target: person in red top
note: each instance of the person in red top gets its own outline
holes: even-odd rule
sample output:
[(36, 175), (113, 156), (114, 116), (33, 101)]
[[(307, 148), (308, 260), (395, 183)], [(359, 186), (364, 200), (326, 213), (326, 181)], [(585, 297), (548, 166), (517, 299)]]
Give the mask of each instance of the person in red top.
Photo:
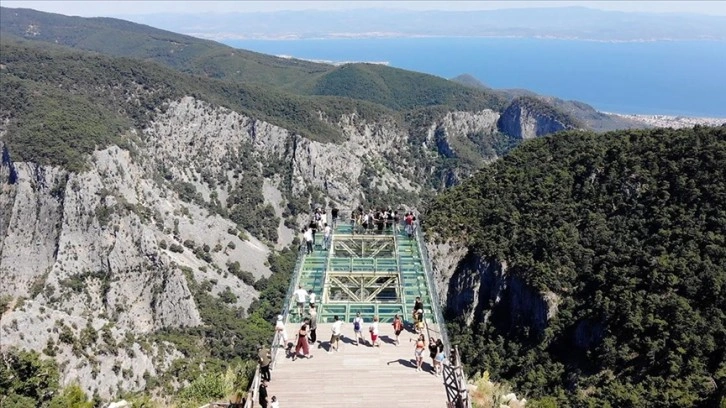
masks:
[(399, 340), (399, 336), (400, 334), (403, 330), (403, 322), (399, 315), (397, 314), (396, 314), (392, 323), (394, 330), (396, 338), (395, 337), (395, 342), (397, 346), (400, 344)]

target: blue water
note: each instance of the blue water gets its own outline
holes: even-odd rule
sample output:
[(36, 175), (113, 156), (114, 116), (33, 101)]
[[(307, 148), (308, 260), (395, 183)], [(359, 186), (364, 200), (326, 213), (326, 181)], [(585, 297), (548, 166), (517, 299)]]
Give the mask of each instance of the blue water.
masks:
[(599, 110), (620, 113), (726, 117), (726, 42), (708, 41), (670, 41), (627, 43), (610, 43), (570, 40), (479, 38), (401, 38), (394, 39), (257, 40), (225, 41), (230, 46), (276, 55), (290, 55), (298, 58), (337, 61), (386, 61), (392, 66), (450, 78), (466, 72), (493, 88), (524, 88), (542, 94), (589, 103)]

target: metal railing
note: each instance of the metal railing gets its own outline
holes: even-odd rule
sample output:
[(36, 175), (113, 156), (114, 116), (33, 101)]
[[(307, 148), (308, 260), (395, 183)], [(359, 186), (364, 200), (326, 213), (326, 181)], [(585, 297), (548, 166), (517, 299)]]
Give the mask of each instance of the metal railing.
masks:
[[(289, 312), (291, 298), (299, 279), (300, 272), (302, 268), (305, 250), (303, 246), (299, 246), (296, 262), (287, 292), (285, 298), (282, 311), (280, 313), (283, 317), (283, 323), (287, 323)], [(254, 408), (258, 403), (258, 392), (261, 381), (260, 371), (260, 367), (258, 362), (253, 379), (249, 386), (244, 406), (244, 408)], [(280, 336), (276, 330), (272, 340), (271, 349), (271, 354), (270, 369), (274, 369), (280, 349)]]
[[(468, 397), (467, 380), (464, 372), (462, 359), (457, 346), (452, 346), (448, 337), (446, 325), (441, 311), (442, 305), (437, 291), (434, 285), (433, 266), (429, 257), (427, 248), (424, 244), (424, 239), (419, 218), (419, 224), (415, 230), (415, 236), (418, 248), (422, 258), (423, 267), (426, 274), (428, 287), (432, 301), (432, 309), (434, 312), (439, 329), (439, 335), (444, 345), (445, 353), (449, 358), (449, 363), (452, 367), (457, 378), (457, 390), (459, 397), (457, 404), (467, 408), (471, 408), (471, 402)], [(430, 333), (428, 325), (426, 325), (427, 333), (430, 339)]]

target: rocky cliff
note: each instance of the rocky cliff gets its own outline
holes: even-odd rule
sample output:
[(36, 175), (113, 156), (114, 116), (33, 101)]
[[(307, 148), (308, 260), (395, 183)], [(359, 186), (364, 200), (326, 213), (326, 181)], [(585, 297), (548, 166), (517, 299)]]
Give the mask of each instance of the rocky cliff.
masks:
[(580, 124), (568, 115), (556, 110), (550, 105), (534, 97), (519, 97), (512, 101), (502, 114), (497, 123), (498, 130), (506, 134), (524, 140), (542, 136), (548, 134), (568, 129), (580, 128)]
[(477, 322), (486, 324), (492, 319), (497, 319), (511, 330), (527, 328), (541, 334), (547, 326), (547, 322), (556, 315), (559, 299), (557, 295), (551, 292), (540, 292), (529, 286), (519, 278), (507, 273), (508, 267), (506, 263), (491, 259), (484, 259), (470, 250), (464, 243), (453, 241), (442, 243), (431, 243), (427, 245), (440, 298), (451, 316), (462, 316), (468, 326)]

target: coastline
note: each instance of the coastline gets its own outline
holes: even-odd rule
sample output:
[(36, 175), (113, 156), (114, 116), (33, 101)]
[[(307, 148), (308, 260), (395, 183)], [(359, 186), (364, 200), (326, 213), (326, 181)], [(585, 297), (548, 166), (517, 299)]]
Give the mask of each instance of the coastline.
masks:
[(726, 117), (719, 118), (711, 117), (692, 117), (668, 115), (654, 115), (632, 114), (625, 114), (609, 112), (600, 112), (605, 114), (639, 122), (651, 127), (668, 127), (676, 129), (681, 128), (692, 127), (697, 125), (708, 126), (719, 126), (726, 125)]

